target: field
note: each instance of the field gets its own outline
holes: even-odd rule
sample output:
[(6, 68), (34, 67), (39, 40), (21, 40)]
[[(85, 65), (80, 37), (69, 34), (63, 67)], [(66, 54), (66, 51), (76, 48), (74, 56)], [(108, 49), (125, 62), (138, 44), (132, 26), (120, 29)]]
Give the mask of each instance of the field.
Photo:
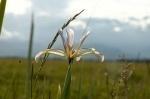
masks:
[[(125, 69), (122, 68), (128, 64), (129, 63), (121, 62), (107, 62), (101, 63), (89, 61), (83, 61), (85, 62), (74, 63), (72, 70), (72, 79), (70, 95), (71, 99), (126, 99), (149, 99), (150, 97), (150, 78), (149, 80), (150, 70), (149, 63), (139, 62), (141, 63), (134, 63), (136, 62), (130, 64), (131, 68), (132, 69), (127, 69), (131, 72), (125, 74), (128, 75), (128, 79), (126, 81), (126, 85), (125, 87), (124, 83), (119, 82), (124, 80), (122, 76), (125, 70)], [(27, 89), (26, 85), (27, 81), (27, 60), (23, 59), (1, 59), (0, 62), (0, 99), (25, 99)], [(39, 68), (39, 64), (34, 64), (33, 68), (34, 68), (33, 72), (34, 71), (32, 79), (32, 98), (35, 99), (57, 99), (58, 91), (59, 87), (58, 89), (59, 84), (62, 87), (65, 76), (65, 74), (67, 69), (66, 65), (68, 64), (63, 61), (57, 61), (53, 60), (47, 62), (38, 76), (37, 82), (36, 84), (36, 79), (35, 75)]]

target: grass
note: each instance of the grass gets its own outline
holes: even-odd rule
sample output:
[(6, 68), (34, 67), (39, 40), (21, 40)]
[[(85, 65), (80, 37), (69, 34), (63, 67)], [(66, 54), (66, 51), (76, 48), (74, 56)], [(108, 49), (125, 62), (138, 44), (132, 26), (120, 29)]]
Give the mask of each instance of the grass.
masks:
[[(108, 94), (110, 99), (113, 91), (114, 83), (115, 82), (119, 79), (122, 67), (125, 63), (123, 62), (107, 62), (101, 63), (93, 62), (85, 61), (87, 62), (74, 63), (72, 66), (72, 79), (70, 95), (70, 99), (79, 99), (78, 95), (80, 91), (80, 99), (108, 99)], [(28, 63), (27, 60), (23, 59), (0, 59), (0, 71), (1, 69), (0, 76), (0, 99), (25, 99), (26, 93), (25, 95), (26, 81), (26, 67)], [(56, 98), (58, 94), (58, 86), (60, 85), (62, 89), (65, 76), (67, 69), (67, 63), (64, 61), (58, 61), (52, 60), (54, 61), (48, 61), (45, 65), (42, 70), (39, 74), (37, 85), (34, 89), (33, 87), (32, 95), (33, 93), (33, 99), (56, 99)], [(150, 97), (150, 86), (149, 88), (150, 81), (149, 76), (148, 63), (144, 63), (140, 62), (142, 63), (134, 63), (134, 69), (133, 73), (129, 79), (128, 82), (128, 99), (149, 99)], [(121, 92), (121, 87), (118, 88), (120, 89), (118, 89), (120, 93), (118, 93), (120, 98), (118, 99), (124, 99), (124, 98)], [(36, 72), (39, 68), (38, 64), (34, 64), (34, 72)], [(106, 73), (107, 71), (108, 77), (108, 82), (107, 80)], [(33, 85), (35, 80), (34, 75), (33, 77)], [(79, 72), (82, 71), (81, 73)]]
[(28, 54), (28, 61), (27, 74), (27, 87), (26, 92), (27, 90), (26, 94), (27, 92), (26, 98), (28, 99), (32, 99), (32, 76), (33, 72), (32, 68), (33, 70), (32, 59), (32, 49), (33, 43), (34, 29), (34, 16), (32, 12), (31, 21), (30, 34), (29, 38), (30, 36), (29, 41)]
[(1, 35), (1, 31), (3, 22), (4, 15), (5, 13), (6, 1), (8, 0), (1, 0), (0, 3), (0, 33)]

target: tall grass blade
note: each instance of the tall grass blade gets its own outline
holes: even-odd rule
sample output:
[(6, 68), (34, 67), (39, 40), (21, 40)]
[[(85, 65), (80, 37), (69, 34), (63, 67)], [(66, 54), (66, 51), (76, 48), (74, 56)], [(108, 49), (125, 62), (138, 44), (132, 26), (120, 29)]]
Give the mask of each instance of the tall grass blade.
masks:
[(27, 74), (27, 91), (26, 89), (27, 93), (25, 94), (27, 94), (26, 98), (28, 99), (32, 99), (32, 83), (31, 85), (32, 81), (31, 78), (32, 80), (32, 50), (33, 42), (34, 28), (34, 17), (32, 13), (31, 25), (30, 32), (29, 43), (28, 56), (28, 61)]
[(1, 0), (0, 5), (0, 35), (1, 33), (1, 32), (3, 21), (5, 11), (6, 3), (7, 0)]

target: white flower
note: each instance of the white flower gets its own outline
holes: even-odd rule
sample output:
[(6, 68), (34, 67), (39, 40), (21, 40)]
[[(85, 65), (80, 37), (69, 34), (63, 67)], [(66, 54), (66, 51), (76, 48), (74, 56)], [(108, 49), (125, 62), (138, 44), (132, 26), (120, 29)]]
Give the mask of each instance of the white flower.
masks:
[(90, 33), (91, 32), (88, 32), (84, 35), (83, 36), (80, 40), (80, 42), (77, 48), (78, 49), (74, 49), (73, 47), (74, 39), (74, 31), (71, 29), (69, 29), (65, 32), (67, 32), (67, 34), (65, 37), (63, 31), (61, 30), (59, 30), (59, 32), (61, 36), (64, 47), (64, 50), (56, 49), (47, 49), (38, 53), (35, 57), (35, 61), (38, 62), (40, 57), (46, 54), (54, 54), (60, 56), (65, 56), (67, 57), (69, 61), (71, 61), (76, 58), (76, 61), (79, 61), (80, 60), (82, 56), (89, 54), (93, 54), (94, 55), (102, 62), (104, 61), (104, 56), (101, 52), (95, 51), (97, 50), (93, 48), (85, 49), (81, 49), (81, 46)]

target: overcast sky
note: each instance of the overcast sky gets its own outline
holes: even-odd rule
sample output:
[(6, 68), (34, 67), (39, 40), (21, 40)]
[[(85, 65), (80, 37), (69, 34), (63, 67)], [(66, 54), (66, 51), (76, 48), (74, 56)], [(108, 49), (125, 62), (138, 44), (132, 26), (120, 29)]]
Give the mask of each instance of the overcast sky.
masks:
[[(123, 53), (130, 57), (135, 57), (140, 54), (142, 58), (150, 58), (150, 46), (149, 42), (150, 32), (150, 0), (8, 0), (7, 4), (5, 17), (4, 22), (4, 26), (2, 30), (2, 34), (0, 37), (0, 56), (9, 56), (25, 55), (27, 51), (29, 34), (31, 12), (33, 11), (35, 15), (35, 26), (34, 49), (34, 53), (46, 48), (47, 44), (51, 41), (55, 34), (55, 33), (67, 19), (83, 9), (85, 9), (85, 11), (77, 20), (70, 24), (69, 28), (70, 27), (74, 29), (76, 33), (75, 35), (77, 39), (75, 41), (76, 43), (81, 36), (84, 29), (91, 31), (91, 35), (88, 38), (83, 47), (95, 47), (106, 55), (106, 57), (117, 57)], [(56, 48), (61, 44), (57, 41)]]

